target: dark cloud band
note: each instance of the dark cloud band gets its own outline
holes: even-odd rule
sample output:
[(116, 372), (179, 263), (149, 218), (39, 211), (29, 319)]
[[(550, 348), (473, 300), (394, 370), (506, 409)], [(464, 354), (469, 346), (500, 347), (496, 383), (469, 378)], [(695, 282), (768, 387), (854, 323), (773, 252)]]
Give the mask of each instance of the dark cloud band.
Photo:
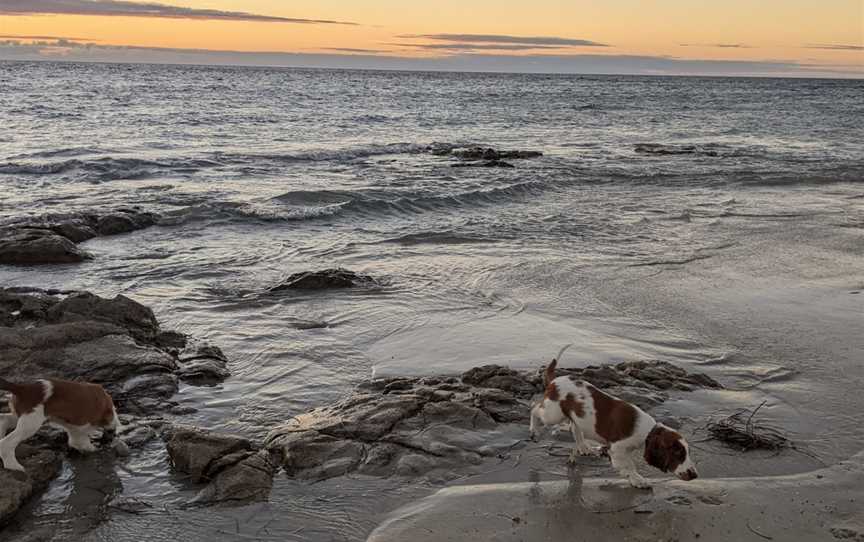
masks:
[(180, 19), (267, 22), (310, 24), (329, 24), (354, 25), (354, 23), (326, 20), (291, 18), (221, 10), (192, 8), (149, 2), (145, 3), (114, 0), (1, 0), (0, 5), (0, 15), (28, 15), (51, 14), (142, 17)]
[(608, 47), (609, 45), (588, 40), (550, 36), (523, 36), (476, 34), (416, 34), (412, 35), (400, 35), (399, 38), (408, 39), (420, 39), (464, 43), (487, 44), (503, 44), (526, 45), (572, 47)]

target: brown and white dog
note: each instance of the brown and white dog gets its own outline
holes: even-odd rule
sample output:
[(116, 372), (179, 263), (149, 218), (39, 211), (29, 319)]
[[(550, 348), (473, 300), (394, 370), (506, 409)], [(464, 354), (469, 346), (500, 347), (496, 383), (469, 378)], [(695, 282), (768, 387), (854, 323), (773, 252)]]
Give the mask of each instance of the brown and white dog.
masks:
[(634, 405), (605, 393), (586, 381), (574, 381), (567, 377), (555, 378), (555, 369), (562, 354), (571, 345), (566, 345), (545, 369), (544, 374), (545, 393), (543, 399), (531, 409), (530, 436), (536, 441), (537, 420), (547, 426), (568, 422), (576, 445), (569, 458), (572, 463), (578, 456), (595, 455), (599, 452), (587, 445), (586, 438), (607, 446), (613, 467), (634, 487), (647, 489), (650, 485), (638, 472), (634, 455), (640, 452), (648, 464), (664, 472), (671, 472), (681, 479), (687, 481), (697, 478), (698, 474), (689, 452), (689, 445), (679, 433), (657, 422), (648, 414)]
[[(61, 427), (67, 432), (69, 446), (81, 452), (91, 452), (96, 450), (90, 439), (91, 433), (100, 428), (114, 436), (121, 426), (111, 397), (100, 385), (87, 383), (52, 379), (40, 380), (22, 383), (12, 383), (0, 377), (0, 389), (12, 393), (10, 404), (11, 414), (0, 415), (0, 459), (6, 469), (24, 471), (14, 452), (20, 443), (34, 435), (46, 421)], [(6, 436), (7, 431), (14, 426), (14, 430)]]

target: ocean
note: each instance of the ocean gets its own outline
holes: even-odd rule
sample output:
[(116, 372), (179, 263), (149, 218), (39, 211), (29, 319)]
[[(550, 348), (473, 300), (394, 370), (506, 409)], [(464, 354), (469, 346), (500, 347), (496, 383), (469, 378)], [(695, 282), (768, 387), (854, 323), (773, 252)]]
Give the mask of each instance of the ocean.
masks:
[[(149, 65), (0, 62), (0, 224), (49, 213), (136, 206), (159, 214), (158, 226), (127, 235), (93, 239), (84, 246), (96, 258), (81, 264), (37, 267), (0, 267), (0, 283), (87, 290), (106, 296), (122, 293), (152, 307), (164, 326), (209, 339), (230, 357), (232, 378), (216, 388), (181, 388), (180, 402), (199, 409), (190, 422), (259, 437), (276, 423), (343, 395), (369, 376), (452, 373), (487, 363), (539, 368), (565, 343), (576, 343), (562, 364), (585, 365), (635, 359), (661, 359), (714, 372), (731, 384), (729, 392), (687, 398), (669, 407), (695, 417), (771, 399), (773, 421), (789, 424), (826, 461), (847, 457), (860, 448), (861, 422), (835, 414), (850, 401), (859, 405), (864, 310), (854, 292), (864, 287), (864, 81), (844, 80), (389, 72)], [(277, 295), (268, 290), (294, 272), (345, 267), (380, 280), (380, 289)], [(303, 518), (320, 531), (360, 540), (370, 525), (320, 513), (328, 508), (310, 497), (305, 509), (293, 490), (282, 489), (275, 500), (278, 516)], [(179, 485), (161, 472), (162, 453), (154, 447), (122, 481), (128, 493), (143, 497), (171, 494)], [(476, 146), (543, 152), (539, 158), (504, 160), (514, 167), (454, 167), (464, 161), (431, 151)], [(91, 539), (133, 540), (139, 524), (112, 520), (95, 529)], [(779, 473), (804, 469), (804, 464), (773, 464), (767, 459), (752, 470)], [(46, 519), (63, 498), (58, 488), (42, 505)], [(304, 539), (285, 526), (277, 539)]]

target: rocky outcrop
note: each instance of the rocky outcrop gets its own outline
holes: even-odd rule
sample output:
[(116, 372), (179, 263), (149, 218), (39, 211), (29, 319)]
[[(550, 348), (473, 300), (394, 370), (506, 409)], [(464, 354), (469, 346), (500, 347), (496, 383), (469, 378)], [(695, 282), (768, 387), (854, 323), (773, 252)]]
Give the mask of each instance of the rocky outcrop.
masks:
[(190, 476), (193, 482), (206, 484), (193, 501), (199, 503), (231, 503), (244, 504), (250, 502), (267, 500), (271, 489), (273, 477), (278, 467), (278, 457), (259, 445), (240, 437), (216, 433), (186, 426), (175, 426), (165, 432), (166, 447), (174, 469)]
[(453, 149), (450, 153), (451, 156), (464, 160), (475, 160), (498, 161), (510, 159), (528, 159), (543, 156), (543, 153), (538, 151), (514, 150), (507, 151), (505, 150), (498, 150), (487, 147), (474, 146), (476, 147), (458, 148)]
[(359, 274), (349, 270), (339, 268), (297, 273), (289, 276), (280, 284), (270, 289), (270, 291), (301, 290), (318, 290), (375, 286), (379, 283), (370, 276)]
[(701, 148), (694, 145), (678, 144), (639, 143), (635, 145), (634, 149), (635, 153), (657, 155), (692, 155), (696, 154), (715, 157), (720, 155), (717, 151)]
[(179, 333), (162, 331), (151, 309), (123, 295), (108, 299), (86, 292), (65, 292), (10, 288), (0, 290), (0, 373), (10, 379), (57, 378), (92, 381), (104, 385), (112, 395), (121, 411), (132, 412), (172, 406), (166, 400), (177, 391), (179, 378), (194, 384), (208, 384), (224, 380), (228, 375), (226, 358), (218, 348), (199, 343)]
[(154, 225), (157, 218), (155, 214), (132, 208), (123, 208), (106, 214), (80, 213), (53, 215), (29, 219), (5, 225), (0, 230), (0, 264), (19, 264), (24, 265), (79, 262), (93, 258), (90, 254), (75, 245), (98, 236), (105, 236), (131, 232)]
[(473, 162), (469, 162), (452, 164), (451, 168), (452, 167), (457, 168), (468, 168), (472, 167), (493, 168), (515, 168), (514, 164), (500, 160), (486, 160), (488, 161)]
[(455, 163), (451, 167), (511, 168), (516, 167), (505, 160), (518, 160), (534, 158), (543, 156), (543, 152), (524, 150), (497, 150), (493, 148), (480, 146), (461, 146), (443, 143), (432, 143), (426, 147), (426, 152), (438, 156), (447, 156), (461, 160)]
[[(507, 423), (527, 424), (531, 399), (542, 390), (541, 376), (535, 372), (528, 373), (492, 365), (469, 370), (460, 377), (440, 377), (379, 379), (362, 384), (354, 394), (336, 403), (296, 417), (271, 431), (265, 440), (266, 449), (283, 458), (282, 464), (288, 475), (296, 478), (317, 480), (353, 473), (378, 476), (402, 475), (415, 476), (435, 472), (436, 476), (447, 476), (454, 468), (477, 464), (511, 449), (520, 440), (492, 438)], [(614, 394), (648, 408), (666, 400), (666, 389), (685, 390), (700, 387), (720, 387), (708, 376), (690, 374), (666, 362), (625, 362), (614, 366), (562, 370), (558, 372), (590, 381)]]

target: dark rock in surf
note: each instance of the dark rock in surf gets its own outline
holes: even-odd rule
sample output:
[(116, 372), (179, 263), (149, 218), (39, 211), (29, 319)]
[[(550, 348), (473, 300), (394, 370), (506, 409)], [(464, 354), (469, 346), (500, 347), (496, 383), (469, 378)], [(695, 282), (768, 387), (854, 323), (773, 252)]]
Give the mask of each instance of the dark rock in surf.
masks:
[(249, 440), (231, 435), (226, 435), (187, 426), (174, 426), (165, 432), (167, 450), (174, 469), (191, 476), (193, 483), (207, 483), (193, 501), (203, 503), (229, 502), (240, 504), (267, 499), (280, 458)]
[(156, 215), (132, 210), (125, 209), (117, 212), (106, 215), (99, 218), (97, 224), (97, 230), (100, 235), (108, 236), (131, 232), (149, 227), (156, 223)]
[(8, 227), (0, 230), (0, 263), (24, 265), (59, 263), (75, 263), (84, 261), (92, 258), (90, 254), (80, 249), (70, 240), (49, 230), (29, 227), (15, 228)]
[(292, 274), (281, 284), (270, 289), (270, 291), (299, 290), (317, 290), (375, 286), (378, 284), (376, 280), (369, 276), (356, 273), (352, 271), (340, 268), (306, 272)]
[(467, 148), (459, 148), (453, 149), (450, 153), (451, 156), (464, 160), (474, 160), (497, 161), (512, 159), (528, 159), (542, 156), (543, 152), (535, 151), (516, 150), (510, 151), (501, 151), (487, 147), (469, 147)]
[(66, 263), (75, 263), (85, 261), (93, 257), (75, 245), (100, 235), (114, 235), (142, 229), (154, 225), (157, 218), (155, 214), (134, 209), (120, 209), (101, 216), (90, 213), (59, 214), (27, 219), (6, 225), (0, 231), (0, 263), (24, 265)]
[(696, 154), (713, 157), (720, 156), (717, 151), (701, 148), (694, 145), (677, 145), (650, 143), (641, 143), (635, 145), (634, 149), (635, 153), (657, 155), (691, 155)]
[[(429, 476), (440, 480), (455, 476), (454, 469), (478, 465), (489, 458), (506, 454), (520, 442), (493, 436), (502, 432), (501, 424), (527, 424), (531, 401), (543, 389), (540, 371), (524, 372), (496, 365), (473, 368), (457, 377), (392, 378), (372, 380), (361, 384), (353, 394), (335, 403), (298, 416), (268, 434), (264, 445), (274, 454), (282, 457), (282, 465), (289, 476), (300, 479), (319, 480), (354, 473), (377, 476)], [(649, 361), (579, 369), (559, 369), (558, 374), (584, 379), (647, 409), (665, 401), (668, 389), (688, 389), (720, 386), (706, 375), (694, 375), (665, 362)]]
[(494, 168), (514, 168), (514, 165), (504, 161), (500, 160), (487, 160), (489, 161), (474, 162), (458, 163), (454, 164), (450, 167), (463, 168), (471, 167)]

